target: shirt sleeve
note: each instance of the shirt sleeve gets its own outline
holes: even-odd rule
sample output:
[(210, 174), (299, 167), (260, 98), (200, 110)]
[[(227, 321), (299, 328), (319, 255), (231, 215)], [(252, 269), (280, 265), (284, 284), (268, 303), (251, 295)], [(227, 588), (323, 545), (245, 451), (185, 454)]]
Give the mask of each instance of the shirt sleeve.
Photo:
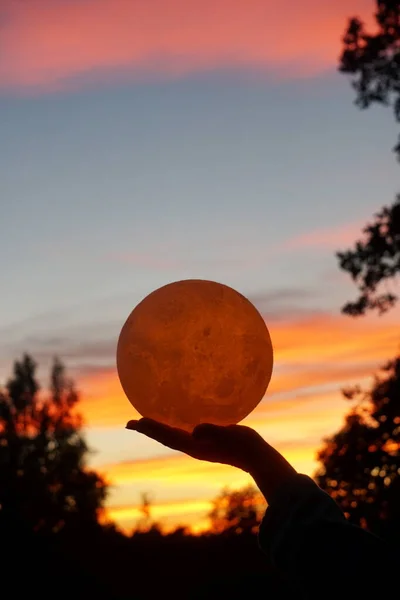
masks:
[[(260, 527), (259, 540), (261, 548), (269, 558), (269, 562), (298, 590), (302, 599), (350, 597), (355, 593), (364, 600), (374, 597), (374, 581), (370, 575), (383, 567), (386, 571), (392, 561), (383, 542), (372, 534), (349, 523), (335, 501), (326, 493), (320, 489), (312, 479), (304, 475), (295, 475), (292, 479), (281, 486), (272, 498)], [(384, 594), (386, 585), (380, 581), (379, 592)]]

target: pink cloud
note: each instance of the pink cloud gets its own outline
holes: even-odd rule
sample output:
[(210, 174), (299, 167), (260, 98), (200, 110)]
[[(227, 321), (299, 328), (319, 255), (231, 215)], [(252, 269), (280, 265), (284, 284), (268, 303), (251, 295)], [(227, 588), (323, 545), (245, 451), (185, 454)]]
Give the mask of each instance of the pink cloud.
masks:
[(340, 39), (349, 13), (371, 12), (370, 2), (366, 0), (354, 0), (350, 8), (347, 1), (323, 2), (319, 0), (306, 0), (302, 2), (265, 0), (117, 0), (36, 0), (32, 2), (13, 2), (9, 0), (7, 7), (2, 9), (0, 73), (0, 86), (7, 89), (34, 88), (55, 90), (64, 87), (72, 80), (90, 74), (102, 78), (121, 72), (129, 75), (174, 77), (192, 72), (221, 67), (251, 67), (272, 69), (296, 76), (315, 74), (335, 65), (340, 48)]
[(365, 224), (361, 222), (357, 223), (343, 224), (338, 226), (322, 228), (294, 237), (288, 240), (282, 245), (285, 250), (321, 248), (336, 250), (345, 248), (354, 244), (354, 242), (362, 237), (362, 230)]

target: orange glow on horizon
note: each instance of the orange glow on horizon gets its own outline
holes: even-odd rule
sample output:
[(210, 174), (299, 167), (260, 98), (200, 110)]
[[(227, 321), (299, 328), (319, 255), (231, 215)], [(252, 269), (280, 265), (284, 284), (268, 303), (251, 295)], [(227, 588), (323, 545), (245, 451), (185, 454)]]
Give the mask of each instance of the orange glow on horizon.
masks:
[[(200, 513), (206, 513), (212, 509), (212, 502), (205, 500), (186, 500), (185, 502), (179, 501), (154, 504), (151, 509), (152, 517), (156, 523), (160, 517), (163, 519), (170, 517), (179, 517), (183, 515), (189, 515), (194, 512), (196, 516)], [(136, 519), (137, 520), (143, 517), (139, 506), (135, 505), (131, 506), (118, 506), (107, 508), (107, 517), (113, 520), (124, 521)]]

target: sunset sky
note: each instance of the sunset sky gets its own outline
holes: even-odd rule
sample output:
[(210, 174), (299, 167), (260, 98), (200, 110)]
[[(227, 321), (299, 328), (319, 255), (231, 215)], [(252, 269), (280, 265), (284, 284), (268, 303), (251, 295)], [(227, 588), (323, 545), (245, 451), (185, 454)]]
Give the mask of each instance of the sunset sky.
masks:
[(356, 110), (349, 81), (335, 70), (347, 17), (372, 15), (373, 0), (302, 1), (242, 0), (9, 0), (0, 4), (1, 223), (0, 246), (2, 281), (0, 324), (0, 384), (8, 378), (13, 360), (26, 350), (36, 357), (43, 378), (55, 353), (63, 359), (81, 391), (89, 444), (95, 451), (89, 461), (110, 480), (109, 515), (127, 529), (135, 522), (141, 492), (149, 492), (154, 502), (153, 517), (168, 524), (191, 523), (200, 527), (214, 497), (224, 485), (237, 486), (247, 483), (246, 475), (227, 467), (197, 463), (124, 429), (126, 421), (136, 415), (121, 390), (115, 371), (115, 350), (120, 328), (136, 303), (158, 286), (183, 278), (206, 278), (232, 285), (256, 304), (271, 330), (276, 362), (272, 382), (264, 401), (247, 420), (303, 472), (312, 474), (320, 441), (338, 428), (348, 407), (339, 390), (349, 383), (362, 382), (398, 350), (397, 314), (353, 320), (340, 314), (342, 303), (355, 297), (355, 287), (338, 268), (334, 253), (351, 245), (363, 225), (382, 204), (391, 202), (397, 192), (397, 164), (390, 150), (396, 141), (391, 112), (386, 109)]

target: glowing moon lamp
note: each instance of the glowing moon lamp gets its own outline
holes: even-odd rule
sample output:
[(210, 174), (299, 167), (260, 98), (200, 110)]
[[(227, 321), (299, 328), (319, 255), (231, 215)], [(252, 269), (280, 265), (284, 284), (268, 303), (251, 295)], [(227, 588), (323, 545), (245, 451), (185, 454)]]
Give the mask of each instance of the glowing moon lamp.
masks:
[(237, 424), (252, 412), (264, 396), (271, 378), (273, 366), (273, 351), (269, 332), (260, 314), (249, 300), (228, 286), (216, 282), (201, 280), (183, 280), (161, 287), (144, 298), (131, 313), (121, 330), (117, 350), (117, 369), (124, 392), (135, 409), (143, 416), (157, 420), (165, 424), (191, 431), (198, 424), (206, 422), (221, 425)]

